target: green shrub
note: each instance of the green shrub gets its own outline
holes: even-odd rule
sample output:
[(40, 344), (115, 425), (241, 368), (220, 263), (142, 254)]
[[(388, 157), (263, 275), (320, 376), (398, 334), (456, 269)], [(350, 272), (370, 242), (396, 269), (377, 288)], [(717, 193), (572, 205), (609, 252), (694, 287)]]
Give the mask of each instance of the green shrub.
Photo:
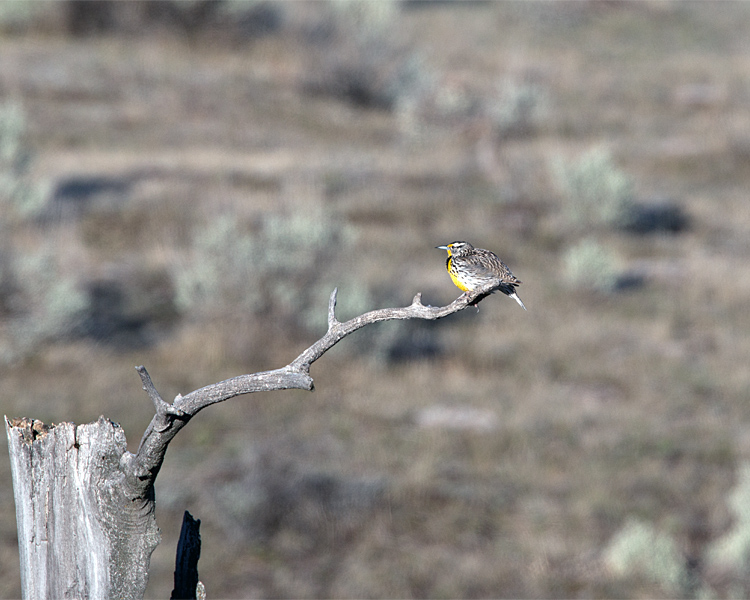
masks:
[(431, 74), (424, 60), (399, 41), (397, 33), (400, 5), (399, 0), (330, 0), (318, 11), (321, 21), (315, 29), (319, 32), (318, 42), (308, 54), (309, 64), (306, 83), (311, 91), (339, 98), (359, 106), (395, 111), (401, 120), (408, 122), (416, 104), (422, 99), (432, 82)]
[(505, 79), (497, 87), (497, 91), (492, 103), (487, 106), (487, 111), (496, 133), (502, 136), (518, 136), (530, 134), (538, 127), (547, 109), (548, 100), (545, 93), (540, 87), (529, 84), (519, 84), (510, 79)]
[(724, 584), (729, 583), (729, 597), (747, 597), (747, 583), (750, 570), (750, 462), (740, 466), (736, 484), (727, 500), (735, 520), (730, 530), (707, 546), (702, 553), (703, 572), (692, 573), (688, 571), (686, 559), (672, 537), (659, 531), (650, 524), (635, 520), (628, 521), (609, 543), (603, 553), (604, 562), (613, 574), (620, 576), (636, 575), (646, 577), (662, 586), (665, 592), (673, 596), (708, 598), (716, 597), (716, 593), (703, 578), (702, 573), (707, 569), (724, 574)]
[(21, 225), (29, 225), (31, 220), (39, 215), (47, 204), (50, 186), (45, 182), (39, 182), (32, 177), (33, 153), (26, 143), (26, 117), (21, 106), (14, 103), (0, 104), (0, 311), (7, 316), (6, 326), (9, 334), (0, 348), (0, 360), (8, 362), (30, 354), (42, 343), (74, 333), (88, 305), (88, 296), (78, 288), (76, 281), (61, 270), (59, 249), (49, 245), (39, 244), (32, 250), (20, 250), (14, 246), (13, 232)]
[(328, 7), (332, 26), (351, 33), (364, 40), (371, 37), (381, 38), (388, 35), (389, 30), (397, 19), (400, 6), (400, 0), (329, 0)]
[(728, 501), (734, 520), (732, 528), (723, 536), (712, 543), (708, 550), (707, 555), (709, 564), (714, 564), (732, 568), (745, 579), (750, 572), (750, 464), (746, 463), (740, 467), (737, 482), (729, 497)]
[(256, 277), (256, 268), (254, 264), (256, 248), (252, 238), (239, 228), (235, 220), (228, 216), (223, 216), (193, 234), (187, 262), (176, 264), (173, 270), (173, 277), (175, 285), (175, 304), (180, 311), (198, 311), (209, 310), (220, 311), (232, 309), (257, 311), (262, 299)]
[(0, 361), (10, 362), (31, 354), (43, 343), (62, 339), (74, 333), (89, 306), (89, 296), (79, 288), (75, 280), (61, 272), (57, 259), (58, 252), (50, 245), (32, 254), (17, 254), (10, 257), (6, 302), (12, 315), (8, 322), (9, 338), (0, 350)]
[(33, 0), (3, 0), (0, 4), (0, 31), (17, 31), (25, 29), (34, 24), (35, 19), (44, 11), (54, 10), (53, 3), (41, 2)]
[(173, 273), (176, 291), (176, 304), (180, 310), (196, 314), (211, 315), (240, 310), (257, 315), (269, 311), (291, 317), (304, 326), (310, 327), (324, 320), (328, 296), (336, 285), (350, 287), (346, 295), (342, 294), (342, 302), (356, 310), (367, 304), (369, 294), (349, 278), (341, 279), (340, 258), (346, 256), (354, 241), (354, 235), (350, 227), (322, 208), (313, 210), (289, 216), (273, 215), (267, 217), (257, 231), (251, 232), (241, 228), (233, 217), (223, 216), (207, 227), (197, 231), (193, 237), (188, 260), (175, 266)]
[(615, 575), (622, 576), (633, 574), (645, 577), (661, 585), (667, 593), (677, 596), (683, 591), (688, 577), (684, 558), (672, 537), (659, 531), (650, 524), (630, 519), (610, 541), (604, 553), (605, 563)]
[(25, 142), (27, 124), (24, 112), (20, 105), (13, 103), (0, 104), (0, 205), (2, 205), (0, 220), (6, 225), (19, 220), (24, 220), (38, 216), (44, 208), (49, 197), (50, 185), (46, 182), (35, 180), (32, 175), (33, 154)]
[(569, 163), (557, 160), (553, 165), (553, 173), (566, 203), (566, 212), (571, 223), (580, 227), (595, 225), (620, 226), (626, 223), (633, 200), (634, 183), (631, 177), (616, 167), (608, 151), (600, 148), (595, 148), (582, 156), (576, 161)]
[(566, 279), (573, 287), (581, 287), (605, 292), (615, 290), (619, 277), (614, 253), (595, 241), (591, 240), (584, 240), (567, 251), (564, 258)]

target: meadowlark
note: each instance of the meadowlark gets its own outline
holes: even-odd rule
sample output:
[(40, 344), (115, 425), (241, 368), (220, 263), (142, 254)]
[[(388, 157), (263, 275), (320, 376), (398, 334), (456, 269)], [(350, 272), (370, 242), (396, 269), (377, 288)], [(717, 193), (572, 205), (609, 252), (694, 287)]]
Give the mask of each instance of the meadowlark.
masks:
[(527, 310), (524, 304), (516, 293), (516, 287), (522, 282), (515, 277), (510, 270), (497, 255), (488, 250), (474, 247), (467, 242), (457, 241), (445, 246), (438, 246), (437, 248), (446, 250), (449, 255), (446, 262), (446, 268), (454, 284), (463, 291), (467, 292), (491, 283), (495, 283), (497, 287), (492, 291), (477, 298), (473, 305), (477, 305), (479, 301), (491, 293), (499, 291), (516, 300), (523, 309)]

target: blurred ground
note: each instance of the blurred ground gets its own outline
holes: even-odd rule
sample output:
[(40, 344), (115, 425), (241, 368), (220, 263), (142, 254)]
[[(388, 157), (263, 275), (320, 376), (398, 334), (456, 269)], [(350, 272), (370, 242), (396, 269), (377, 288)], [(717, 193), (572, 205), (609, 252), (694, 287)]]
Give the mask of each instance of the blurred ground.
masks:
[[(173, 442), (156, 486), (157, 516), (164, 539), (152, 558), (149, 597), (166, 597), (171, 590), (174, 552), (184, 509), (203, 521), (200, 575), (211, 597), (672, 597), (710, 588), (718, 596), (744, 595), (747, 575), (710, 565), (705, 551), (734, 525), (727, 498), (750, 451), (749, 344), (750, 174), (750, 4), (686, 2), (404, 3), (382, 17), (387, 33), (342, 35), (324, 3), (259, 5), (265, 12), (208, 26), (134, 28), (140, 15), (72, 28), (51, 19), (27, 28), (10, 27), (0, 38), (0, 96), (24, 105), (38, 176), (53, 182), (48, 215), (6, 230), (4, 243), (20, 255), (42, 242), (53, 245), (62, 272), (90, 295), (86, 327), (0, 366), (2, 413), (51, 421), (90, 422), (103, 414), (124, 426), (133, 450), (152, 415), (133, 365), (144, 364), (165, 398), (235, 375), (285, 365), (324, 331), (327, 293), (338, 284), (342, 320), (368, 308), (407, 304), (418, 290), (427, 304), (444, 304), (456, 298), (437, 245), (463, 239), (497, 252), (524, 283), (519, 290), (529, 312), (501, 295), (439, 323), (390, 323), (357, 333), (313, 365), (316, 393), (287, 392), (238, 398), (204, 412)], [(195, 261), (195, 236), (225, 215), (256, 240), (272, 215), (288, 220), (317, 211), (338, 225), (320, 241), (310, 267), (243, 274), (256, 303), (189, 310), (175, 301), (178, 267)], [(618, 167), (633, 178), (637, 203), (675, 206), (688, 225), (640, 232), (588, 222), (571, 223), (553, 165), (605, 147)], [(671, 588), (644, 572), (614, 573), (606, 559), (609, 542), (631, 518), (665, 531), (698, 583)], [(623, 284), (603, 291), (575, 284), (566, 270), (565, 252), (589, 235), (615, 256)], [(21, 595), (9, 461), (3, 458), (0, 472), (0, 596)], [(538, 98), (534, 115), (508, 115), (511, 88)], [(1, 307), (8, 329), (14, 309)]]

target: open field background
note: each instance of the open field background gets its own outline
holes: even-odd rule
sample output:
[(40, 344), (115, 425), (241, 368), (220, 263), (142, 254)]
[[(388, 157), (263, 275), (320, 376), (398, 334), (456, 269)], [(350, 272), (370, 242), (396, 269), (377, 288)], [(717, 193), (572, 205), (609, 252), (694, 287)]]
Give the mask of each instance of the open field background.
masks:
[[(6, 139), (17, 139), (29, 160), (12, 162), (15, 149), (1, 148), (6, 171), (33, 189), (5, 186), (0, 231), (0, 402), (4, 415), (89, 423), (102, 414), (122, 424), (134, 450), (153, 413), (133, 366), (144, 363), (165, 399), (231, 376), (285, 365), (324, 332), (327, 295), (338, 285), (340, 320), (379, 306), (407, 305), (418, 290), (427, 304), (445, 304), (457, 297), (436, 245), (463, 239), (497, 252), (524, 283), (519, 290), (529, 312), (501, 295), (439, 323), (388, 323), (354, 334), (312, 367), (317, 391), (245, 396), (204, 411), (173, 441), (156, 487), (157, 517), (164, 539), (152, 558), (149, 597), (168, 597), (182, 511), (202, 519), (201, 577), (211, 597), (629, 597), (748, 596), (750, 482), (742, 467), (750, 458), (750, 36), (750, 4), (737, 2), (290, 3), (171, 4), (156, 2), (105, 9), (73, 3), (19, 3), (1, 18), (0, 87)], [(20, 596), (15, 518), (8, 459), (0, 461), (0, 596)]]

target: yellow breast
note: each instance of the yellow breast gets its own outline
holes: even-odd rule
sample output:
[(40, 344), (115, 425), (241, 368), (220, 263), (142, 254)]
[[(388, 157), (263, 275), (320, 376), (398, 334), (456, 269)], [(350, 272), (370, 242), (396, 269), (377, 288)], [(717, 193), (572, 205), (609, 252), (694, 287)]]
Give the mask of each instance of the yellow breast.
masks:
[(461, 290), (465, 292), (470, 290), (457, 278), (456, 271), (453, 266), (452, 261), (452, 257), (449, 257), (446, 264), (449, 274), (454, 284)]

